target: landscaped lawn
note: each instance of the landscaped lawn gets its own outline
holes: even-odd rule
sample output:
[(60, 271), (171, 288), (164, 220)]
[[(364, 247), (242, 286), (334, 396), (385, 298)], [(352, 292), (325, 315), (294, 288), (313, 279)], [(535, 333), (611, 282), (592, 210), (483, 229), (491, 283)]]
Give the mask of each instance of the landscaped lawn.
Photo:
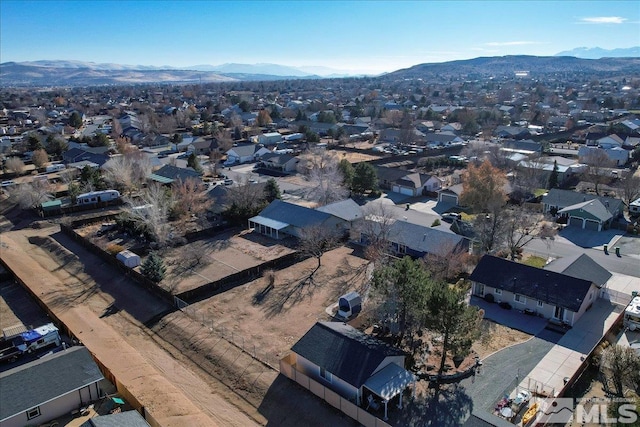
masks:
[(531, 255), (522, 260), (522, 263), (533, 267), (542, 268), (546, 265), (546, 259), (542, 257)]

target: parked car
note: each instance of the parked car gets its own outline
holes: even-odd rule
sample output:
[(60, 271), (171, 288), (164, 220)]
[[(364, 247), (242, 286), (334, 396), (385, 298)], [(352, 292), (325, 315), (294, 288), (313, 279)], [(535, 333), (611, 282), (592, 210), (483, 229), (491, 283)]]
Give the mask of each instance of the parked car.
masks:
[(15, 182), (11, 180), (6, 180), (8, 181), (2, 181), (1, 186), (2, 187), (9, 187), (15, 185)]
[(233, 184), (235, 182), (231, 179), (225, 179), (223, 184), (228, 186)]
[(448, 222), (454, 222), (455, 220), (459, 220), (461, 219), (461, 215), (458, 213), (448, 212), (443, 214), (442, 213), (442, 217), (443, 221)]

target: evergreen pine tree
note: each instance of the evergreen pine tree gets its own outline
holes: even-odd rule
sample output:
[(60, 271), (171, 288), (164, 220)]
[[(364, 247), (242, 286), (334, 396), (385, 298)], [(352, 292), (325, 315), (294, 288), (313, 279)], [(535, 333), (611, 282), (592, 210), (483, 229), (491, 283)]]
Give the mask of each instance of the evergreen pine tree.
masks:
[(552, 171), (549, 177), (548, 186), (549, 189), (557, 188), (558, 184), (558, 174), (559, 176), (557, 161), (554, 160), (554, 166)]
[(165, 276), (166, 268), (161, 257), (154, 252), (152, 252), (149, 256), (144, 262), (141, 267), (141, 271), (144, 276), (156, 283), (159, 283)]

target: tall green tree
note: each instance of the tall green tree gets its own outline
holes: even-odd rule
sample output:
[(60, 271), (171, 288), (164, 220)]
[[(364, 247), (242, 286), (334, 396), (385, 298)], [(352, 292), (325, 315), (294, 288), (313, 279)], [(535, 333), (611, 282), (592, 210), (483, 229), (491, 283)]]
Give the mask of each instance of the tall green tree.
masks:
[(438, 370), (439, 376), (444, 372), (447, 356), (464, 357), (469, 354), (472, 344), (480, 335), (480, 323), (484, 314), (478, 308), (467, 304), (465, 298), (468, 291), (468, 285), (462, 281), (458, 284), (453, 286), (445, 283), (432, 284), (428, 289), (426, 300), (425, 322), (428, 330), (440, 334), (442, 341), (441, 359)]
[(346, 187), (351, 188), (353, 180), (355, 174), (355, 170), (351, 163), (345, 158), (339, 161), (338, 167), (339, 171), (343, 174), (343, 182)]
[(73, 111), (70, 116), (69, 119), (69, 125), (75, 128), (75, 129), (79, 129), (82, 126), (83, 122), (82, 117), (79, 112), (75, 111)]
[(43, 148), (43, 146), (41, 142), (38, 137), (32, 134), (30, 134), (27, 139), (27, 142), (29, 151), (35, 151)]
[(281, 192), (276, 180), (270, 177), (266, 184), (265, 189), (265, 196), (266, 200), (270, 203), (274, 200), (281, 199)]
[(192, 152), (189, 156), (187, 160), (187, 167), (190, 167), (200, 174), (202, 174), (203, 170), (200, 164), (198, 157), (195, 152)]
[(162, 259), (156, 252), (152, 252), (143, 263), (141, 267), (141, 271), (143, 275), (152, 281), (158, 283), (164, 279), (166, 272), (166, 267)]
[(386, 299), (390, 312), (396, 312), (398, 317), (398, 325), (401, 341), (405, 334), (418, 330), (423, 326), (426, 318), (426, 300), (432, 280), (420, 260), (414, 260), (409, 257), (405, 257), (388, 264), (379, 266), (374, 270), (372, 281), (374, 289)]
[(365, 162), (361, 162), (356, 165), (351, 187), (352, 191), (358, 194), (363, 194), (369, 191), (378, 191), (378, 182), (376, 170), (371, 164)]

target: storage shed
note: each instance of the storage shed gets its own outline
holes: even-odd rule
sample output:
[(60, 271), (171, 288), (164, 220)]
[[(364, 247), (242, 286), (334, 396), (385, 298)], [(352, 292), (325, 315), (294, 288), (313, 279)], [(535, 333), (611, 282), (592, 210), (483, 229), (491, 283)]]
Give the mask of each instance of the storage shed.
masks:
[(141, 261), (139, 255), (127, 250), (124, 250), (117, 254), (116, 258), (120, 261), (126, 266), (132, 268), (140, 265)]
[(338, 315), (344, 318), (348, 318), (359, 313), (361, 310), (361, 303), (362, 303), (360, 295), (356, 292), (350, 292), (340, 297), (338, 303)]

